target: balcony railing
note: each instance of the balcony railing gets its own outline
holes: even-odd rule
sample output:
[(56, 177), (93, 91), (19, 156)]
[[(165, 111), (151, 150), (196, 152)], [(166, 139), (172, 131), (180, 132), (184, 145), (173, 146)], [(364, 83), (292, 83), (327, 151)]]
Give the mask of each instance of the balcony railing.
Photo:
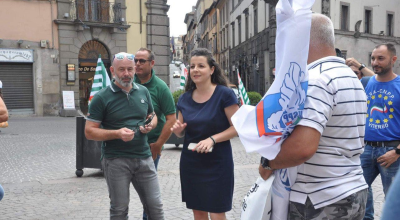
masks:
[(76, 20), (93, 22), (112, 23), (118, 23), (122, 22), (122, 8), (120, 3), (109, 2), (109, 0), (73, 0), (71, 4), (71, 9), (70, 14), (72, 19)]

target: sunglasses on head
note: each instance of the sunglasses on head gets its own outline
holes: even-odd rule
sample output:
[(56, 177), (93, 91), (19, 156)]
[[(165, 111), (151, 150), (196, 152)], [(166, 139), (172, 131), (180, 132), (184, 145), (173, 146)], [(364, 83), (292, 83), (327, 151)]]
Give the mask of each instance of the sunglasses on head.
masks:
[(134, 56), (135, 57), (133, 54), (123, 53), (119, 53), (115, 55), (114, 58), (115, 59), (119, 60), (123, 60), (125, 57), (129, 60), (134, 60)]
[(145, 61), (150, 61), (152, 60), (138, 59), (134, 59), (135, 65), (138, 61), (140, 64), (144, 64), (147, 62)]

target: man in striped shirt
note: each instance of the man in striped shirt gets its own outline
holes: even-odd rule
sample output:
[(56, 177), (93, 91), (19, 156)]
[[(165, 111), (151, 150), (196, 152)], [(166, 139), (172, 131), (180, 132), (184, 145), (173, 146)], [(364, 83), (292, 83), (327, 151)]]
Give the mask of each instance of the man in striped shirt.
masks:
[(289, 219), (345, 219), (360, 220), (364, 217), (368, 186), (364, 179), (360, 159), (360, 155), (363, 151), (365, 127), (366, 107), (366, 97), (361, 84), (357, 77), (349, 67), (345, 64), (345, 60), (336, 56), (334, 44), (334, 32), (332, 21), (327, 17), (320, 14), (313, 14), (312, 19), (308, 60), (309, 84), (307, 97), (303, 113), (303, 117), (291, 134), (283, 143), (280, 152), (273, 161), (263, 160), (259, 170), (261, 175), (265, 180), (272, 173), (271, 169), (279, 169), (298, 166), (298, 175), (290, 193)]

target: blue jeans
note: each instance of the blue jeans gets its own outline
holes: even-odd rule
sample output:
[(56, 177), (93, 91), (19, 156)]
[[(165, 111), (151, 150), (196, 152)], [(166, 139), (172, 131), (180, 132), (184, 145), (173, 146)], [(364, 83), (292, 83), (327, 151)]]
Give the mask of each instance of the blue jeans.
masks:
[(366, 181), (369, 187), (367, 203), (366, 208), (366, 212), (364, 220), (370, 219), (374, 219), (373, 195), (371, 185), (379, 174), (381, 175), (382, 184), (385, 196), (387, 195), (387, 192), (399, 168), (400, 160), (398, 160), (392, 164), (389, 168), (382, 167), (377, 161), (377, 157), (378, 158), (383, 155), (387, 152), (394, 149), (396, 147), (391, 147), (387, 146), (383, 147), (373, 147), (369, 145), (365, 145), (365, 148), (363, 153), (360, 157), (363, 170), (363, 174)]
[(0, 201), (1, 201), (4, 195), (4, 190), (2, 186), (0, 184)]
[(400, 182), (400, 176), (399, 172), (398, 172), (393, 182), (393, 187), (390, 187), (387, 195), (385, 203), (383, 208), (381, 220), (391, 220), (398, 219), (400, 215), (400, 208), (399, 210), (400, 204), (400, 192), (399, 188)]
[(150, 220), (164, 220), (164, 214), (157, 174), (153, 162), (152, 157), (146, 158), (103, 158), (102, 163), (105, 178), (107, 183), (110, 200), (110, 220), (128, 219), (128, 214), (130, 197), (129, 192), (130, 182), (132, 184), (139, 196), (144, 209), (148, 215)]
[[(155, 161), (154, 159), (154, 163), (156, 171), (157, 171), (159, 161), (160, 157), (160, 155), (158, 155), (156, 159)], [(148, 220), (148, 219), (147, 215), (145, 211), (143, 211), (143, 220)]]

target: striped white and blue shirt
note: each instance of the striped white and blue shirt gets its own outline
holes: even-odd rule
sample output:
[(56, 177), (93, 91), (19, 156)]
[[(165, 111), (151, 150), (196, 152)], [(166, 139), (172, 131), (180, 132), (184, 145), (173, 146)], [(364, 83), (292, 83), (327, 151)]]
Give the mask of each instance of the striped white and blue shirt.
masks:
[(319, 131), (321, 135), (317, 152), (307, 161), (298, 167), (298, 175), (296, 181), (292, 187), (289, 201), (305, 204), (308, 196), (316, 209), (323, 207), (336, 202), (352, 194), (368, 187), (364, 179), (360, 159), (360, 155), (364, 150), (365, 121), (367, 108), (365, 92), (360, 81), (351, 69), (345, 65), (344, 59), (337, 57), (325, 57), (314, 62), (308, 65), (309, 77), (309, 84), (307, 97), (303, 114), (303, 118), (299, 123), (299, 125), (311, 127)]

